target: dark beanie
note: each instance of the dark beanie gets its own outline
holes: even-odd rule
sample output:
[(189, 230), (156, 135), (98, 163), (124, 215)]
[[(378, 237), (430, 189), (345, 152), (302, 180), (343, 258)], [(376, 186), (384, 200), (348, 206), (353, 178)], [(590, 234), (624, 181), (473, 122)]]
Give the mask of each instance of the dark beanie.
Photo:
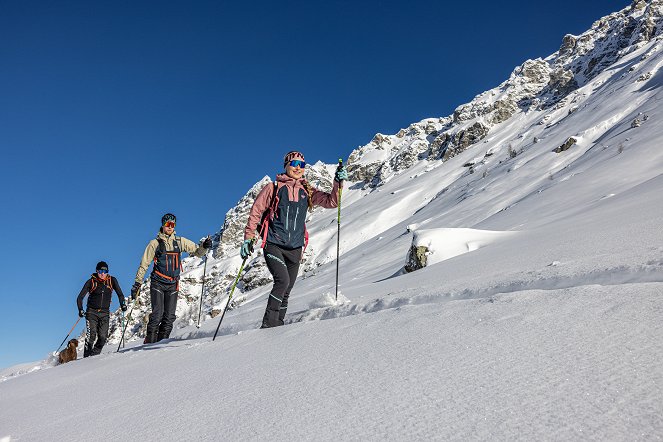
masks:
[(109, 271), (108, 270), (108, 265), (106, 262), (102, 261), (101, 261), (97, 263), (96, 267), (96, 271), (104, 269), (103, 270)]
[(162, 216), (161, 222), (162, 226), (167, 222), (170, 221), (176, 222), (176, 216), (170, 213), (168, 213)]

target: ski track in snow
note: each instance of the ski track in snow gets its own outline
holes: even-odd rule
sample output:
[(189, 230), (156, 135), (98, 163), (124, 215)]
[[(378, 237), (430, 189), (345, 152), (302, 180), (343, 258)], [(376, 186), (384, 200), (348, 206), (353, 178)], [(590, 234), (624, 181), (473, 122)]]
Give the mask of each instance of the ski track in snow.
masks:
[[(530, 273), (521, 277), (510, 276), (509, 281), (478, 289), (467, 289), (460, 291), (441, 292), (428, 288), (409, 289), (389, 294), (389, 296), (375, 299), (365, 304), (347, 302), (339, 304), (287, 313), (285, 323), (286, 325), (304, 322), (326, 320), (358, 315), (368, 314), (415, 305), (437, 304), (451, 301), (492, 298), (497, 295), (531, 291), (535, 290), (550, 291), (595, 285), (605, 286), (646, 283), (663, 283), (663, 259), (659, 261), (650, 261), (646, 265), (638, 267), (623, 266), (594, 271), (576, 276), (543, 277), (537, 278)], [(257, 322), (247, 327), (239, 324), (225, 325), (219, 329), (218, 336), (231, 335), (258, 328)], [(204, 330), (197, 330), (182, 336), (186, 339), (192, 339), (212, 336), (214, 334)], [(554, 262), (549, 266), (556, 266), (560, 263)], [(431, 293), (418, 294), (423, 291)]]
[[(660, 330), (661, 307), (656, 294), (660, 283), (619, 286), (584, 286), (561, 290), (511, 292), (486, 300), (476, 299), (423, 308), (385, 310), (364, 319), (346, 318), (338, 324), (328, 320), (310, 328), (302, 324), (270, 330), (254, 330), (245, 336), (230, 337), (214, 344), (208, 341), (168, 341), (117, 357), (111, 354), (72, 363), (34, 378), (5, 384), (0, 403), (15, 402), (16, 406), (6, 408), (3, 436), (11, 435), (17, 440), (44, 440), (65, 430), (75, 420), (97, 417), (94, 426), (82, 426), (69, 440), (116, 439), (118, 409), (146, 410), (122, 437), (131, 440), (262, 440), (266, 428), (279, 428), (276, 440), (658, 440), (663, 423), (658, 402), (663, 379), (653, 338)], [(93, 409), (81, 408), (74, 386), (95, 380), (105, 394)], [(42, 402), (44, 425), (21, 426), (20, 417), (37, 397)], [(170, 406), (153, 408), (165, 385)]]

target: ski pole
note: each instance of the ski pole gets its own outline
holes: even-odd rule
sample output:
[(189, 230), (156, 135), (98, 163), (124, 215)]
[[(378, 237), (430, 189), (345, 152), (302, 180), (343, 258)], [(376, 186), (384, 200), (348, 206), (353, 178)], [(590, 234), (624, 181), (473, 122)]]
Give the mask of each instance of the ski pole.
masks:
[[(217, 335), (224, 317), (229, 306), (236, 286), (240, 277), (242, 271), (247, 260), (248, 256), (243, 260), (236, 278), (232, 286), (227, 302), (217, 327), (214, 335), (213, 340), (214, 341)], [(255, 237), (251, 243), (252, 245), (255, 241)]]
[[(121, 311), (121, 326), (123, 330), (124, 328), (124, 322), (125, 320), (124, 311)], [(124, 348), (124, 342), (123, 335), (120, 342), (122, 344), (122, 348)]]
[(117, 352), (119, 352), (121, 346), (124, 339), (125, 332), (131, 319), (132, 312), (138, 299), (142, 285), (138, 287), (136, 298), (132, 304), (132, 306), (126, 319), (127, 319), (125, 324), (124, 325), (122, 333), (121, 340), (116, 351)]
[(201, 295), (199, 313), (197, 325), (197, 328), (200, 328), (200, 322), (202, 310), (202, 306), (204, 294), (205, 281), (206, 271), (206, 266), (208, 257), (206, 252), (205, 257), (204, 268), (202, 280)]
[[(336, 292), (335, 296), (336, 302), (338, 299), (338, 292), (339, 270), (340, 242), (340, 236), (341, 214), (341, 200), (343, 181), (339, 181), (338, 200), (338, 205), (337, 224), (338, 228), (337, 235), (337, 249), (336, 272)], [(343, 160), (339, 158), (338, 169), (342, 168), (343, 164)]]
[(56, 351), (56, 353), (58, 352), (64, 343), (70, 335), (75, 328), (78, 323), (82, 317), (79, 316), (79, 317), (72, 328), (71, 329), (60, 345)]

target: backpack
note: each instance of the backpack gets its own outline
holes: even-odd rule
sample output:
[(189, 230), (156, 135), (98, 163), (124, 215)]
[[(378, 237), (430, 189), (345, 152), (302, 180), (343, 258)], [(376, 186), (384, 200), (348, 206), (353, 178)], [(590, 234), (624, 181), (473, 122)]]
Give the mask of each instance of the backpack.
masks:
[[(97, 279), (98, 278), (92, 277), (91, 280), (91, 287), (88, 293), (91, 294), (95, 291), (98, 286)], [(111, 278), (112, 279), (110, 274), (107, 274), (107, 276), (103, 283), (106, 286), (112, 291), (113, 289), (112, 282)]]
[[(258, 231), (262, 239), (261, 249), (265, 247), (268, 233), (269, 226), (269, 222), (274, 219), (274, 218), (278, 204), (278, 200), (277, 196), (278, 190), (278, 185), (277, 181), (273, 181), (273, 191), (272, 198), (267, 210), (263, 214), (260, 221)], [(302, 255), (307, 248), (308, 242), (308, 232), (305, 225), (304, 227), (305, 231), (304, 230), (305, 240), (304, 245), (302, 251)]]
[(261, 247), (264, 248), (265, 246), (267, 235), (268, 233), (269, 221), (273, 219), (275, 214), (278, 201), (277, 197), (278, 189), (278, 185), (275, 180), (273, 183), (273, 193), (272, 198), (267, 210), (263, 214), (259, 226), (259, 234), (262, 239), (262, 243)]
[(153, 278), (155, 274), (163, 281), (168, 283), (177, 282), (182, 270), (180, 241), (177, 237), (173, 235), (173, 251), (167, 251), (165, 241), (161, 238), (157, 238), (158, 244), (153, 260), (154, 264), (153, 269)]

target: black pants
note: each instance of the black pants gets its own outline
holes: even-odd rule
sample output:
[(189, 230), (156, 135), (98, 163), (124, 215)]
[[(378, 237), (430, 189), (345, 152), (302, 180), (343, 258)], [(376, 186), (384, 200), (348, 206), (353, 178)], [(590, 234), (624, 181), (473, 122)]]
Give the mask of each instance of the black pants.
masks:
[(288, 305), (288, 298), (296, 280), (302, 254), (302, 248), (291, 250), (283, 249), (278, 246), (268, 242), (264, 249), (264, 254), (267, 266), (274, 279), (274, 284), (268, 299), (268, 301), (262, 324), (262, 328), (279, 326), (284, 324), (284, 319)]
[(92, 356), (100, 354), (103, 347), (107, 341), (109, 328), (109, 311), (86, 310), (86, 336), (84, 352), (84, 357)]
[(149, 317), (146, 334), (145, 343), (157, 342), (170, 336), (176, 316), (176, 307), (178, 295), (178, 283), (166, 284), (152, 279), (150, 291), (152, 312)]

